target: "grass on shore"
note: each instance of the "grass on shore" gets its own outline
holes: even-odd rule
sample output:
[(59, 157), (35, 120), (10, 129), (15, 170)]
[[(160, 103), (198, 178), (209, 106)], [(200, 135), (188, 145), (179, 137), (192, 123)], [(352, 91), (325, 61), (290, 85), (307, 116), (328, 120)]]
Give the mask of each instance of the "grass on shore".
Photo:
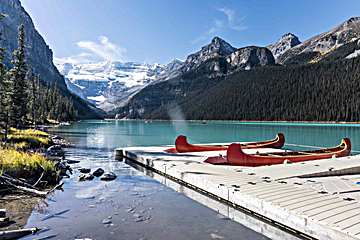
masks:
[(47, 172), (55, 171), (55, 165), (53, 161), (48, 160), (43, 156), (37, 153), (30, 153), (18, 151), (14, 149), (0, 149), (0, 172), (15, 172), (20, 170), (23, 171), (35, 171), (39, 170), (40, 166)]
[(14, 148), (20, 150), (24, 150), (33, 148), (37, 148), (49, 146), (50, 143), (49, 134), (45, 132), (38, 130), (32, 129), (20, 130), (13, 128), (11, 128), (8, 135), (8, 141), (12, 144)]
[(10, 143), (6, 146), (0, 147), (0, 176), (2, 172), (11, 173), (19, 177), (31, 175), (40, 171), (45, 170), (45, 172), (54, 173), (56, 170), (55, 163), (47, 159), (42, 155), (38, 153), (30, 153), (26, 150), (36, 150), (40, 148), (46, 147), (50, 145), (51, 141), (48, 133), (41, 131), (32, 129), (20, 130), (13, 128), (11, 128), (8, 135), (8, 141)]

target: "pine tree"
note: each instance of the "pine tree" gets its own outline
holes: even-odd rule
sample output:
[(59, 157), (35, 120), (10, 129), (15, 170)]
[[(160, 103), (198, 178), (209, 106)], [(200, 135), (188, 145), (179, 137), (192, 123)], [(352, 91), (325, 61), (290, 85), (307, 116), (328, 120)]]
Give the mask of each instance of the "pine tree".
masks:
[(28, 97), (29, 95), (29, 100), (28, 104), (29, 110), (31, 116), (31, 120), (35, 128), (36, 128), (39, 116), (40, 108), (39, 100), (40, 82), (40, 76), (38, 75), (31, 75), (30, 78), (30, 83), (29, 92)]
[(6, 67), (3, 62), (4, 58), (4, 49), (0, 49), (0, 123), (3, 130), (4, 128), (4, 140), (5, 144), (7, 142), (7, 138), (10, 122), (11, 98), (12, 88), (12, 83), (9, 79), (9, 75), (8, 75)]
[(14, 65), (10, 71), (10, 78), (12, 82), (13, 86), (13, 91), (11, 97), (12, 103), (12, 107), (10, 115), (11, 117), (12, 125), (16, 127), (24, 126), (26, 122), (27, 108), (27, 90), (26, 92), (27, 86), (27, 71), (28, 71), (26, 63), (25, 54), (25, 32), (24, 25), (20, 25), (19, 29), (18, 38), (18, 48), (14, 51), (12, 63)]

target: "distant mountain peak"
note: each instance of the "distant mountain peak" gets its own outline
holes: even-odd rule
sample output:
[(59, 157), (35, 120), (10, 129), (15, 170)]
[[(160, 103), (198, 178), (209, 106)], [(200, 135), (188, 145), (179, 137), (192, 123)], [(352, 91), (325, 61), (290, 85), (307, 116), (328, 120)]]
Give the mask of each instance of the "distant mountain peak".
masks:
[(282, 39), (292, 38), (293, 39), (298, 39), (298, 37), (294, 34), (290, 32), (283, 34), (281, 38)]
[(212, 39), (210, 43), (202, 47), (199, 51), (192, 54), (188, 56), (185, 62), (183, 68), (184, 66), (183, 71), (187, 71), (193, 69), (197, 67), (201, 64), (209, 59), (219, 57), (225, 57), (237, 50), (227, 42), (219, 37), (217, 37), (217, 36)]
[(236, 49), (227, 42), (221, 38), (217, 36), (215, 36), (211, 41), (211, 43), (203, 47), (202, 49), (209, 49), (217, 52), (221, 55), (226, 55), (230, 54), (236, 50)]
[(352, 17), (350, 18), (343, 23), (346, 24), (360, 23), (360, 17)]
[(287, 33), (283, 35), (282, 36), (278, 41), (273, 44), (269, 45), (268, 48), (273, 54), (275, 59), (279, 58), (281, 56), (287, 51), (292, 48), (302, 43), (300, 41), (299, 39), (295, 34), (291, 33)]
[(228, 44), (225, 40), (217, 36), (215, 36), (211, 41), (212, 44)]

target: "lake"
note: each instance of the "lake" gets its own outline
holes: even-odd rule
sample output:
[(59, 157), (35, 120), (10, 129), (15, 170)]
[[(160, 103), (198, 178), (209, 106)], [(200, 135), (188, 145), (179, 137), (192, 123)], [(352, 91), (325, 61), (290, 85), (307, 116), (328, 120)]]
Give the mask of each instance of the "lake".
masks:
[[(340, 143), (341, 138), (348, 137), (352, 140), (354, 152), (360, 151), (360, 124), (276, 123), (214, 121), (202, 122), (198, 121), (104, 121), (95, 120), (78, 122), (68, 126), (51, 129), (54, 133), (64, 137), (76, 146), (66, 149), (66, 159), (81, 160), (79, 164), (73, 165), (74, 173), (69, 179), (65, 179), (64, 193), (59, 191), (39, 204), (28, 219), (27, 227), (39, 227), (44, 229), (38, 237), (51, 237), (55, 239), (175, 239), (266, 239), (270, 236), (275, 239), (297, 239), (267, 226), (262, 226), (260, 222), (254, 222), (251, 218), (240, 224), (226, 217), (226, 212), (230, 208), (212, 203), (211, 209), (203, 205), (209, 205), (206, 199), (201, 200), (193, 193), (177, 192), (149, 176), (123, 162), (115, 161), (113, 154), (115, 148), (129, 146), (144, 146), (173, 144), (176, 136), (180, 134), (187, 135), (191, 143), (246, 141), (256, 141), (275, 138), (276, 133), (281, 132), (285, 134), (287, 144), (285, 147), (291, 149), (304, 148), (301, 146), (332, 146)], [(96, 179), (90, 182), (77, 182), (78, 167), (88, 167), (94, 169), (101, 167), (108, 171), (113, 171), (119, 176), (114, 182), (103, 182)]]

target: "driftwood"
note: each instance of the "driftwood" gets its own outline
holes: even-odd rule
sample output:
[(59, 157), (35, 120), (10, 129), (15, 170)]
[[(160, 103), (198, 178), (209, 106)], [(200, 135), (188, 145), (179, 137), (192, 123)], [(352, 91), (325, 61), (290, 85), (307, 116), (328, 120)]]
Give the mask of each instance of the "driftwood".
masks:
[(38, 190), (39, 189), (37, 189), (30, 184), (21, 180), (11, 177), (5, 174), (4, 174), (0, 176), (0, 180), (3, 180), (5, 182), (7, 181), (13, 183), (11, 184), (23, 186), (27, 188)]
[(12, 230), (6, 231), (0, 231), (0, 240), (9, 240), (16, 239), (32, 234), (33, 234), (40, 230), (37, 228), (29, 228), (27, 229)]
[[(11, 177), (6, 175), (2, 175), (1, 177), (0, 175), (0, 181), (4, 183), (4, 184), (8, 186), (19, 190), (23, 192), (38, 196), (44, 197), (50, 193), (51, 193), (57, 189), (62, 187), (63, 186), (63, 182), (61, 182), (49, 191), (42, 191), (36, 188), (32, 185), (23, 181)], [(36, 184), (41, 181), (42, 175), (37, 182)]]
[(39, 184), (43, 177), (45, 172), (44, 168), (41, 166), (40, 166), (42, 170), (42, 172), (39, 178), (32, 186), (35, 187)]
[(4, 182), (10, 186), (22, 191), (25, 192), (35, 195), (39, 196), (43, 196), (43, 197), (47, 195), (48, 193), (48, 192), (36, 190), (36, 189), (24, 187), (22, 186), (16, 185), (11, 182), (7, 180), (4, 180)]

